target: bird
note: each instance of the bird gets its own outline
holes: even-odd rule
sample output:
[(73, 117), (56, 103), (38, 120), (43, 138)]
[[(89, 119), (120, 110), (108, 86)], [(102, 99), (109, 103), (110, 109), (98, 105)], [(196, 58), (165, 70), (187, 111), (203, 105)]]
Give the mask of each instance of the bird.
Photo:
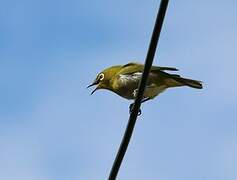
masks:
[[(98, 89), (103, 89), (111, 91), (124, 98), (130, 100), (136, 99), (138, 91), (140, 80), (141, 80), (144, 67), (144, 65), (139, 63), (131, 62), (124, 65), (116, 65), (105, 69), (97, 75), (95, 79), (92, 84), (90, 84), (87, 88), (94, 86), (97, 86), (91, 93), (91, 95), (95, 93)], [(185, 86), (197, 89), (202, 89), (203, 87), (201, 81), (185, 78), (181, 77), (180, 75), (168, 73), (167, 71), (177, 71), (179, 70), (173, 67), (168, 67), (152, 66), (150, 71), (144, 93), (141, 103), (154, 99), (156, 97), (167, 89), (169, 88)], [(129, 108), (130, 114), (134, 104), (132, 103)], [(141, 110), (139, 110), (139, 115), (141, 114)]]

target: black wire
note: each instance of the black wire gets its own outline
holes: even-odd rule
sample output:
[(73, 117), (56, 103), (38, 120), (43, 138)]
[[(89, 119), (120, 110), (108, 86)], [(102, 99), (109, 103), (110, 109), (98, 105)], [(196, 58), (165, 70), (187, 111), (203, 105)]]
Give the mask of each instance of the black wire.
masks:
[(147, 81), (149, 74), (153, 61), (155, 55), (156, 49), (160, 35), (161, 30), (168, 4), (169, 0), (161, 0), (161, 1), (154, 28), (150, 44), (146, 58), (145, 65), (142, 78), (140, 82), (138, 93), (135, 101), (133, 109), (130, 115), (130, 116), (123, 139), (121, 143), (116, 157), (111, 170), (110, 173), (108, 180), (115, 180), (117, 176), (120, 167), (125, 154), (132, 135), (133, 131), (136, 121), (143, 97)]

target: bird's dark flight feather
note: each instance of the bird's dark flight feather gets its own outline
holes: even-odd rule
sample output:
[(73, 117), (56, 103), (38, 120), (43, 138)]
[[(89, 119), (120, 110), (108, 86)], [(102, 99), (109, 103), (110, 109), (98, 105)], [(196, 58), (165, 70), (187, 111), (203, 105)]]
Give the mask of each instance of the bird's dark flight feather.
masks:
[[(132, 63), (134, 62), (126, 64), (121, 67), (121, 71), (118, 73), (127, 74), (131, 74), (137, 72), (142, 72), (144, 68), (144, 65), (137, 63)], [(152, 66), (151, 71), (151, 72), (162, 71), (178, 71), (178, 69), (171, 67), (166, 67)]]

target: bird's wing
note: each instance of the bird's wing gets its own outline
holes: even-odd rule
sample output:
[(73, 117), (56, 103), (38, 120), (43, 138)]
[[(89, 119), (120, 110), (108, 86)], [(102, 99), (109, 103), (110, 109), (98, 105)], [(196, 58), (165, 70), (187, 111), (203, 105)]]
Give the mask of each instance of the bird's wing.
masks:
[(156, 66), (152, 66), (151, 71), (161, 70), (162, 72), (162, 70), (167, 71), (178, 71), (178, 69), (173, 67), (164, 67)]
[(140, 65), (140, 64), (135, 62), (131, 62), (122, 66), (123, 68), (136, 65)]
[(141, 72), (143, 71), (143, 67), (145, 67), (141, 64), (137, 63), (129, 63), (127, 64), (126, 64), (122, 66), (120, 71), (117, 73), (121, 75), (121, 74), (125, 75), (132, 74), (136, 73)]
[[(119, 70), (118, 74), (131, 74), (141, 72), (143, 72), (144, 66), (145, 65), (137, 63), (131, 62), (133, 63), (129, 63), (122, 66), (120, 72)], [(151, 71), (151, 72), (164, 71), (178, 71), (178, 69), (171, 67), (166, 67), (152, 66)]]

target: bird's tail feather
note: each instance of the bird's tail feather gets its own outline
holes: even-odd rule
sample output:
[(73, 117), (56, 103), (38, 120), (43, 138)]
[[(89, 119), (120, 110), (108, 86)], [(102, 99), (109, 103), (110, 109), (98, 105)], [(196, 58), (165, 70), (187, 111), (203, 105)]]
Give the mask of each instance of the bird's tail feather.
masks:
[(176, 76), (173, 76), (173, 79), (178, 82), (182, 84), (180, 84), (181, 86), (184, 85), (194, 88), (198, 89), (202, 89), (203, 88), (202, 83), (201, 81), (189, 79)]

